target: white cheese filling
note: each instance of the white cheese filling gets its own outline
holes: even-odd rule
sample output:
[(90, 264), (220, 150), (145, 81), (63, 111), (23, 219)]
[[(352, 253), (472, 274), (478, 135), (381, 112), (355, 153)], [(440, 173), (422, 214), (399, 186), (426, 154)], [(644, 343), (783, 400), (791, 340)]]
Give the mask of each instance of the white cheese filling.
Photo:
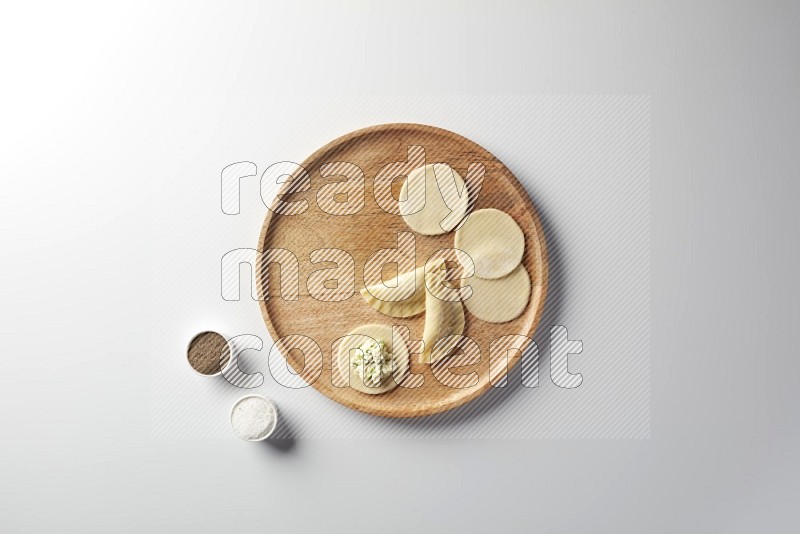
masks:
[(352, 365), (356, 373), (362, 380), (365, 385), (369, 387), (379, 387), (392, 372), (392, 355), (387, 349), (386, 344), (381, 340), (369, 340), (358, 347), (358, 354), (352, 359)]

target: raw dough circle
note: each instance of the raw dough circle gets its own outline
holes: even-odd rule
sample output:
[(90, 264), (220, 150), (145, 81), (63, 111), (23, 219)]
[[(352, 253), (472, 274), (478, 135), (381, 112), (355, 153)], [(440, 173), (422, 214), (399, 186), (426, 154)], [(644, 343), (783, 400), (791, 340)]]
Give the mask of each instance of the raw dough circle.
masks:
[(475, 276), (486, 279), (496, 279), (508, 275), (520, 264), (524, 251), (524, 234), (513, 218), (506, 213), (496, 209), (482, 209), (472, 213), (460, 229), (456, 232), (454, 244), (460, 258), (466, 253), (475, 264)]
[(473, 293), (464, 303), (468, 311), (479, 319), (492, 323), (503, 323), (517, 318), (525, 309), (529, 300), (531, 289), (530, 277), (524, 266), (520, 264), (507, 276), (497, 279), (483, 279), (475, 277), (465, 280), (465, 283), (472, 287)]
[[(416, 232), (425, 235), (439, 235), (449, 232), (459, 224), (466, 213), (468, 205), (468, 194), (465, 188), (465, 184), (458, 172), (447, 164), (439, 163), (425, 165), (410, 172), (401, 189), (400, 198), (406, 200), (400, 203), (400, 212), (408, 226)], [(408, 196), (409, 183), (417, 183), (424, 179), (425, 197), (424, 207), (414, 213), (407, 213), (414, 208)], [(446, 185), (440, 189), (436, 177), (436, 172)], [(454, 179), (456, 191), (450, 190), (453, 186)], [(444, 202), (446, 192), (447, 203)]]
[(402, 377), (407, 373), (409, 365), (409, 356), (408, 349), (402, 338), (398, 338), (398, 343), (396, 347), (392, 345), (392, 326), (376, 324), (367, 324), (359, 327), (350, 332), (347, 336), (366, 336), (376, 340), (382, 340), (387, 346), (396, 366), (394, 375), (386, 378), (384, 383), (378, 387), (368, 387), (351, 366), (351, 358), (358, 354), (357, 350), (351, 353), (351, 349), (357, 348), (364, 343), (365, 339), (360, 337), (349, 337), (340, 343), (337, 359), (338, 369), (343, 377), (349, 376), (349, 386), (358, 391), (369, 394), (380, 394), (393, 390), (398, 384), (394, 381), (394, 376)]

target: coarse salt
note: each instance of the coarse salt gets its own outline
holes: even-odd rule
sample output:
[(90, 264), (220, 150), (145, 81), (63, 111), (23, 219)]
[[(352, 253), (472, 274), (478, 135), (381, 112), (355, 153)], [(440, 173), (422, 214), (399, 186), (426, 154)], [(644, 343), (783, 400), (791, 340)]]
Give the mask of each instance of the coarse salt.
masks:
[(261, 396), (253, 395), (241, 398), (234, 406), (231, 412), (231, 423), (235, 433), (242, 439), (250, 441), (256, 441), (264, 439), (273, 431), (276, 424), (277, 413), (273, 403)]

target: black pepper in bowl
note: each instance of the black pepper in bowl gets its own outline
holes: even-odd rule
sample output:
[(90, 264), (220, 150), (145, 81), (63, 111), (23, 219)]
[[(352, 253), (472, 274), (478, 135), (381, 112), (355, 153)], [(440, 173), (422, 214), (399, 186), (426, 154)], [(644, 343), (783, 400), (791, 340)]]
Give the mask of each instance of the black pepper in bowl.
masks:
[(202, 375), (211, 376), (218, 374), (225, 368), (230, 360), (230, 348), (228, 343), (222, 335), (216, 332), (208, 331), (197, 334), (191, 341), (188, 348), (188, 360), (192, 368)]

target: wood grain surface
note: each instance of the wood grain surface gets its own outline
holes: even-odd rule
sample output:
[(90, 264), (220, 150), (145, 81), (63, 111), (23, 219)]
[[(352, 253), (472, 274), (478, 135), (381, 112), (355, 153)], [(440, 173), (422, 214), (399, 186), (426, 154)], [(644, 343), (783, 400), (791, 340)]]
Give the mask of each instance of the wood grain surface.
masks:
[[(301, 164), (311, 177), (311, 187), (305, 191), (286, 194), (289, 184), (284, 184), (278, 194), (286, 201), (307, 200), (310, 207), (300, 215), (280, 215), (268, 210), (259, 239), (258, 250), (281, 248), (292, 251), (299, 260), (300, 297), (296, 302), (279, 298), (277, 268), (273, 265), (267, 266), (260, 258), (257, 271), (270, 277), (260, 276), (257, 282), (262, 314), (273, 341), (293, 333), (312, 338), (322, 351), (322, 371), (306, 368), (304, 355), (296, 349), (283, 354), (295, 371), (311, 382), (313, 387), (331, 399), (353, 409), (380, 416), (409, 417), (429, 415), (458, 407), (490, 389), (489, 346), (492, 341), (509, 333), (532, 337), (538, 324), (544, 304), (548, 277), (547, 256), (542, 227), (531, 200), (511, 171), (489, 152), (470, 140), (449, 131), (430, 126), (414, 124), (385, 124), (365, 128), (340, 137), (318, 150)], [(445, 386), (431, 372), (430, 366), (418, 363), (412, 355), (411, 372), (425, 377), (420, 388), (399, 387), (382, 395), (370, 395), (333, 384), (332, 348), (334, 341), (361, 325), (371, 323), (408, 326), (412, 339), (422, 340), (424, 313), (404, 320), (380, 314), (364, 302), (358, 291), (363, 287), (363, 268), (368, 257), (378, 249), (396, 247), (398, 233), (410, 231), (401, 216), (387, 213), (378, 206), (373, 195), (373, 181), (379, 170), (389, 163), (407, 160), (409, 145), (421, 145), (426, 149), (426, 163), (448, 163), (464, 177), (470, 162), (485, 164), (486, 174), (482, 190), (473, 209), (497, 208), (511, 215), (525, 233), (525, 253), (522, 261), (531, 276), (532, 292), (526, 309), (517, 319), (503, 324), (490, 324), (473, 317), (465, 308), (466, 322), (464, 334), (474, 340), (481, 349), (480, 363), (451, 370), (454, 374), (477, 373), (477, 382), (470, 387), (456, 388)], [(323, 178), (319, 171), (322, 164), (338, 161), (352, 162), (365, 172), (365, 207), (355, 215), (333, 216), (321, 210), (316, 201), (318, 189), (327, 183), (342, 181), (342, 177)], [(306, 283), (311, 272), (336, 266), (332, 264), (312, 264), (308, 254), (319, 248), (338, 248), (347, 251), (355, 259), (355, 292), (349, 299), (339, 302), (322, 302), (310, 296)], [(454, 231), (440, 236), (415, 235), (417, 265), (422, 265), (434, 251), (453, 247)], [(511, 350), (508, 368), (518, 363), (522, 353)], [(395, 197), (399, 192), (404, 177), (398, 177), (392, 187)]]

